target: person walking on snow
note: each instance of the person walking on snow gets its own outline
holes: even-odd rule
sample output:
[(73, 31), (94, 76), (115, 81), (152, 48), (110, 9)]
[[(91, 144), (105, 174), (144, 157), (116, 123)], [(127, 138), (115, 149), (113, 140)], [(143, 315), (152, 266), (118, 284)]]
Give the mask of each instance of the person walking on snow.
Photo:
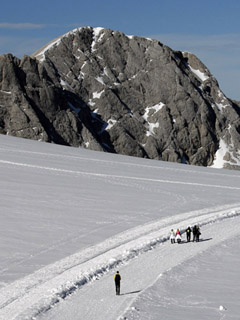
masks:
[(170, 238), (171, 244), (175, 243), (175, 237), (176, 235), (173, 229), (171, 229), (170, 234)]
[(187, 242), (190, 242), (191, 238), (191, 235), (192, 231), (190, 226), (188, 226), (188, 229), (187, 227), (186, 232)]
[(117, 271), (114, 277), (115, 284), (116, 290), (116, 295), (120, 295), (120, 285), (121, 277), (119, 273), (119, 271)]
[(192, 232), (193, 230), (193, 242), (197, 240), (197, 225), (194, 225)]
[(178, 244), (181, 243), (181, 234), (179, 229), (177, 229), (176, 234), (176, 239)]
[(199, 242), (199, 238), (201, 234), (200, 229), (200, 228), (201, 227), (197, 226), (196, 235), (196, 242)]

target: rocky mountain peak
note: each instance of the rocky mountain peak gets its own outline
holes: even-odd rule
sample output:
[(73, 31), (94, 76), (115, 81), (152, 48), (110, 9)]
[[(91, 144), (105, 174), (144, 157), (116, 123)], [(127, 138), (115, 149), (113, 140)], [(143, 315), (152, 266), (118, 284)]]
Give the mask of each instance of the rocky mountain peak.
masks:
[(0, 56), (0, 129), (2, 133), (28, 138), (103, 151), (148, 158), (207, 166), (215, 165), (238, 169), (240, 165), (240, 122), (239, 118), (240, 110), (238, 103), (228, 99), (220, 89), (216, 80), (204, 64), (193, 53), (174, 51), (157, 40), (133, 36), (128, 36), (120, 32), (102, 28), (85, 27), (73, 30), (54, 40), (36, 52), (30, 57), (26, 56), (20, 60), (10, 55)]

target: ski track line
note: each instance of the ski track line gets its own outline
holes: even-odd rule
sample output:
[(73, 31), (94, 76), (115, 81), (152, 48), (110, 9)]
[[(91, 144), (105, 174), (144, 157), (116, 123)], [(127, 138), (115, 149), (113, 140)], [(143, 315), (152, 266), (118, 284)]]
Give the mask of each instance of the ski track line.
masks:
[(43, 312), (45, 312), (60, 300), (64, 298), (87, 283), (100, 277), (119, 265), (124, 264), (137, 256), (154, 248), (163, 242), (169, 239), (169, 232), (170, 228), (185, 230), (187, 225), (199, 224), (201, 226), (218, 222), (226, 219), (240, 216), (240, 204), (222, 206), (189, 212), (160, 220), (155, 222), (139, 226), (121, 233), (94, 246), (85, 249), (76, 254), (72, 255), (43, 268), (24, 278), (16, 281), (0, 290), (0, 319), (31, 319)]
[(66, 169), (62, 169), (50, 167), (36, 165), (20, 163), (16, 162), (1, 160), (0, 159), (0, 163), (16, 166), (26, 167), (30, 168), (46, 170), (56, 172), (66, 173), (78, 175), (82, 175), (98, 177), (107, 178), (135, 180), (138, 181), (161, 182), (161, 183), (178, 184), (185, 185), (198, 186), (214, 188), (228, 189), (235, 190), (240, 190), (240, 187), (235, 187), (219, 185), (205, 184), (201, 183), (189, 182), (176, 181), (172, 180), (158, 179), (148, 178), (138, 177), (126, 176), (116, 175), (106, 174), (87, 172), (81, 171), (77, 171)]
[[(48, 158), (52, 157), (61, 158), (71, 159), (85, 161), (90, 161), (100, 163), (112, 164), (117, 165), (131, 166), (143, 168), (150, 168), (156, 170), (164, 170), (178, 172), (185, 172), (189, 174), (189, 170), (181, 168), (171, 168), (163, 166), (163, 167), (159, 166), (155, 166), (143, 164), (139, 164), (128, 162), (122, 161), (124, 162), (110, 160), (98, 159), (91, 158), (79, 156), (75, 156), (60, 154), (56, 154), (40, 152), (13, 149), (1, 148), (0, 146), (0, 150), (6, 151), (14, 153), (20, 153), (37, 155), (41, 155)], [(218, 176), (232, 176), (226, 173), (210, 172), (205, 171), (204, 174)], [(199, 171), (193, 170), (190, 171), (192, 173), (198, 173), (199, 175)], [(235, 176), (235, 178), (240, 178), (240, 176)]]

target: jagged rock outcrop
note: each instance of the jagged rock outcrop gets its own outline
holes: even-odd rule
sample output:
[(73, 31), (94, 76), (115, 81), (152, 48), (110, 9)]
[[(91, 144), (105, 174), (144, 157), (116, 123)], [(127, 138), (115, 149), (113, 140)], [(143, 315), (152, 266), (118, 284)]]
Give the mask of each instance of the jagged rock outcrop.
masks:
[(238, 169), (240, 165), (240, 108), (238, 103), (230, 100), (221, 91), (216, 80), (199, 59), (192, 54), (175, 51), (155, 40), (132, 36), (127, 36), (119, 32), (101, 28), (78, 28), (53, 41), (30, 57), (26, 56), (20, 60), (10, 55), (0, 56), (0, 132), (21, 137), (74, 146), (81, 146), (91, 149), (162, 160), (181, 162), (197, 165), (210, 166), (216, 157), (225, 167)]

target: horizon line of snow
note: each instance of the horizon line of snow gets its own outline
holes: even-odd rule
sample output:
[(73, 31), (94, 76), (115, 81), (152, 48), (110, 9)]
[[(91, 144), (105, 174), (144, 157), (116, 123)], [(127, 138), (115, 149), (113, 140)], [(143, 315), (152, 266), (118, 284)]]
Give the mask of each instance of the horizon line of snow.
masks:
[(15, 162), (4, 160), (0, 160), (0, 163), (8, 164), (17, 166), (30, 167), (28, 168), (42, 169), (44, 170), (60, 172), (73, 174), (100, 177), (112, 178), (125, 179), (143, 181), (157, 182), (173, 184), (189, 185), (194, 186), (198, 186), (219, 188), (223, 189), (240, 190), (240, 187), (236, 187), (220, 185), (216, 185), (200, 183), (190, 182), (186, 182), (170, 180), (160, 179), (148, 178), (140, 177), (126, 176), (107, 174), (88, 172), (81, 171), (77, 171), (66, 169), (62, 169), (51, 167), (42, 166), (29, 164)]
[(170, 228), (185, 230), (187, 226), (197, 224), (201, 226), (211, 223), (219, 222), (225, 219), (232, 218), (240, 216), (240, 204), (233, 206), (229, 205), (189, 212), (160, 220), (146, 225), (139, 226), (119, 234), (101, 243), (86, 249), (43, 268), (24, 278), (16, 281), (0, 290), (0, 318), (3, 319), (9, 318), (14, 319), (32, 319), (37, 315), (48, 310), (54, 305), (79, 288), (89, 282), (99, 278), (115, 267), (122, 265), (141, 254), (150, 250), (169, 239), (169, 232)]

